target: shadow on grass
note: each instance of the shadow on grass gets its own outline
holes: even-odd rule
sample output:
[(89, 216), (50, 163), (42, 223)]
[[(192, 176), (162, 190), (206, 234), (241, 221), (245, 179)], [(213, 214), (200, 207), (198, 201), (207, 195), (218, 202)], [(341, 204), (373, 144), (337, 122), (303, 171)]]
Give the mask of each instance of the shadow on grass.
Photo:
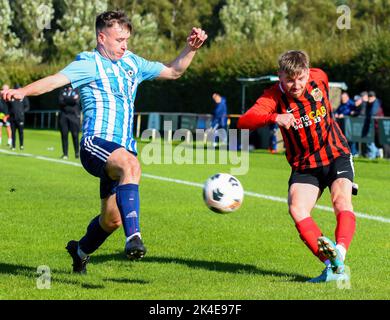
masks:
[(113, 278), (106, 278), (102, 280), (109, 282), (113, 282), (123, 284), (147, 284), (150, 282), (148, 281), (136, 279), (129, 279), (123, 278), (119, 279)]
[[(104, 286), (90, 283), (86, 283), (84, 280), (83, 275), (72, 274), (69, 270), (69, 272), (62, 270), (54, 269), (50, 269), (51, 273), (51, 279), (53, 283), (62, 283), (66, 284), (79, 286), (86, 289), (104, 289)], [(19, 265), (4, 263), (0, 262), (0, 274), (16, 276), (24, 276), (30, 279), (38, 279), (43, 274), (37, 273), (37, 268), (29, 266)], [(80, 281), (68, 279), (64, 279), (63, 277), (59, 278), (57, 276), (59, 275), (64, 276), (64, 275), (80, 279)]]
[[(52, 283), (61, 283), (78, 286), (84, 289), (103, 289), (106, 287), (104, 285), (93, 283), (87, 282), (84, 275), (74, 274), (70, 271), (66, 271), (57, 269), (51, 269), (51, 275)], [(37, 273), (37, 268), (29, 266), (19, 265), (4, 263), (0, 262), (0, 274), (8, 275), (13, 276), (23, 276), (29, 279), (34, 279), (36, 280), (42, 275)], [(112, 278), (104, 278), (103, 281), (114, 282), (124, 284), (145, 284), (150, 283), (147, 281), (136, 279)], [(68, 278), (63, 277), (68, 275)]]
[[(246, 264), (212, 261), (199, 260), (169, 257), (153, 257), (145, 257), (139, 262), (144, 263), (153, 263), (168, 264), (173, 263), (185, 265), (191, 268), (198, 269), (202, 269), (210, 271), (241, 274), (255, 274), (265, 276), (271, 276), (283, 278), (291, 278), (286, 281), (304, 282), (310, 279), (310, 278), (300, 274), (292, 273), (288, 273), (271, 270), (261, 269), (253, 265)], [(123, 252), (111, 254), (93, 256), (91, 262), (94, 263), (102, 263), (113, 260), (128, 261), (128, 259), (124, 256)]]

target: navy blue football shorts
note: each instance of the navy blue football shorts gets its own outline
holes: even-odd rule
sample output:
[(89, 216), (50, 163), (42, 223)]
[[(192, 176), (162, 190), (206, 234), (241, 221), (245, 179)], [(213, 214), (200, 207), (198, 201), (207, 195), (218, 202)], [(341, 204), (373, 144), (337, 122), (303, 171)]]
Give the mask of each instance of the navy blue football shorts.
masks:
[(96, 177), (100, 177), (100, 198), (102, 199), (106, 198), (111, 195), (116, 193), (116, 188), (118, 185), (119, 181), (112, 180), (107, 174), (105, 169), (107, 160), (111, 153), (116, 150), (124, 147), (114, 142), (107, 141), (98, 137), (87, 137), (82, 139), (80, 143), (80, 159), (83, 166), (87, 172)]
[(348, 155), (346, 156), (341, 156), (332, 161), (329, 165), (313, 169), (297, 170), (293, 170), (290, 177), (288, 184), (290, 189), (292, 184), (297, 183), (304, 183), (313, 185), (318, 187), (322, 192), (327, 186), (329, 189), (334, 181), (339, 178), (346, 178), (353, 182), (354, 176), (354, 168), (353, 164), (352, 155)]

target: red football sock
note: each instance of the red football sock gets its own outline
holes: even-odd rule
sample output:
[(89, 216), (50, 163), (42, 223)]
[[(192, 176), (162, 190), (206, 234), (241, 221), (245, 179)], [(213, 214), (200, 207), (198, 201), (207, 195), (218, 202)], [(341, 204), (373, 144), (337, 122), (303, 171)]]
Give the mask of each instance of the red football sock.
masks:
[(322, 232), (311, 217), (308, 217), (296, 223), (296, 227), (299, 233), (300, 237), (306, 245), (312, 252), (315, 256), (316, 256), (323, 262), (327, 260), (327, 258), (321, 254), (319, 253), (317, 241), (318, 237), (322, 236)]
[(349, 246), (351, 242), (355, 231), (356, 225), (356, 219), (354, 213), (350, 211), (340, 211), (337, 216), (337, 226), (335, 232), (336, 243), (344, 245), (344, 247), (348, 250)]

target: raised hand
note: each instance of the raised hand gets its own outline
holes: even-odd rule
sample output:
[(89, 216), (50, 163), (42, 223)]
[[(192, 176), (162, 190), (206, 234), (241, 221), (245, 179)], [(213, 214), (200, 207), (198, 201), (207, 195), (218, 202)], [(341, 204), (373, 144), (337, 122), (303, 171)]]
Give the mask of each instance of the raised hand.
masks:
[(187, 43), (192, 50), (197, 50), (201, 47), (208, 37), (208, 36), (205, 31), (199, 28), (197, 28), (193, 27), (190, 34), (187, 39)]

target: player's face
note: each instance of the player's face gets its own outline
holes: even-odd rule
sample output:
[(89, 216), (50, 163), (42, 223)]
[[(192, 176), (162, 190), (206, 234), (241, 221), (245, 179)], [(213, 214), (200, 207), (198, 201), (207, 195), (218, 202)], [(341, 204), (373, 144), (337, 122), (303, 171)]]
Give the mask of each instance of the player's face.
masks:
[(285, 73), (284, 71), (280, 72), (279, 73), (279, 77), (285, 91), (290, 95), (295, 98), (298, 98), (304, 93), (306, 85), (308, 81), (309, 77), (309, 70), (308, 69), (304, 70), (299, 74), (294, 76), (290, 76)]
[(116, 23), (110, 28), (106, 28), (100, 33), (98, 37), (98, 41), (104, 49), (105, 53), (111, 60), (116, 61), (121, 59), (127, 49), (127, 43), (130, 36), (130, 32), (127, 28)]

